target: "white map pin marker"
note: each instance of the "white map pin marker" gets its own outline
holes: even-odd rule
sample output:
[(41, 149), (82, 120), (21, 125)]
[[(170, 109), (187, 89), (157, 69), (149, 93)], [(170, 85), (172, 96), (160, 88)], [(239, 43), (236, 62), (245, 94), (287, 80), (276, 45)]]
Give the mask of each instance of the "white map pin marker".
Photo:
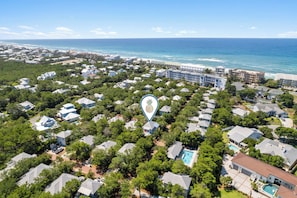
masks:
[(143, 96), (140, 102), (140, 105), (143, 112), (148, 121), (151, 121), (155, 115), (158, 109), (159, 105), (158, 99), (153, 95), (152, 94), (148, 94), (144, 96)]

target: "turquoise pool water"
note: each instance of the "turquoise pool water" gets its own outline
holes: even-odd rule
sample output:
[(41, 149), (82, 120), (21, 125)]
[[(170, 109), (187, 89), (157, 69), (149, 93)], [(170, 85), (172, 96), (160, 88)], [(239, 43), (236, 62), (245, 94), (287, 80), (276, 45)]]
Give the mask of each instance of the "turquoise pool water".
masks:
[(278, 186), (271, 184), (267, 184), (263, 186), (263, 190), (269, 194), (272, 195), (274, 195), (278, 189)]
[(228, 145), (229, 149), (233, 150), (234, 152), (238, 152), (239, 150), (239, 148), (231, 144)]
[(193, 157), (194, 153), (193, 151), (185, 150), (185, 148), (182, 152), (182, 160), (186, 165), (190, 165), (191, 162)]

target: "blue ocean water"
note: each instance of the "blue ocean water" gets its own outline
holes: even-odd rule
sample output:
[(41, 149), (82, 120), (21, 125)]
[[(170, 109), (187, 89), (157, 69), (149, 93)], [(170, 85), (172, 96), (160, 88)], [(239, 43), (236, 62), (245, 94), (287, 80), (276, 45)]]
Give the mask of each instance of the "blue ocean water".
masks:
[(17, 40), (5, 41), (20, 44), (25, 44), (53, 49), (73, 50), (82, 51), (88, 51), (106, 54), (117, 54), (126, 57), (134, 57), (184, 63), (199, 64), (212, 67), (221, 66), (228, 68), (237, 68), (261, 71), (272, 74), (277, 73), (282, 73), (297, 74), (297, 39), (243, 39), (187, 38), (161, 38), (159, 39), (71, 39), (49, 40)]

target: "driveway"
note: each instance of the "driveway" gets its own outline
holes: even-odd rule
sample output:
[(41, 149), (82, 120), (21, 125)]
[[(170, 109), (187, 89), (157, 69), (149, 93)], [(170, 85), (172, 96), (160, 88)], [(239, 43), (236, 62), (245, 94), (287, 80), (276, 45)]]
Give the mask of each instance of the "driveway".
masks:
[(221, 174), (225, 176), (230, 176), (233, 180), (232, 184), (237, 190), (242, 192), (247, 195), (251, 195), (252, 198), (267, 198), (267, 197), (259, 193), (252, 190), (251, 184), (249, 176), (246, 175), (242, 173), (240, 173), (236, 170), (231, 168), (231, 161), (233, 157), (228, 155), (225, 155), (223, 161), (222, 173)]
[(290, 118), (283, 118), (285, 119), (280, 119), (281, 122), (284, 127), (292, 128), (293, 126), (293, 120)]

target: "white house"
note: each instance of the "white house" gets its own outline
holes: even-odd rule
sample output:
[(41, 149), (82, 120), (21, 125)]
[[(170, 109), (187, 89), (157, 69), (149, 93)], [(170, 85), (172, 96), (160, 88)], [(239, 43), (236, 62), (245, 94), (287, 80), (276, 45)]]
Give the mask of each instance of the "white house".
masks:
[(109, 140), (105, 142), (104, 142), (99, 145), (97, 145), (95, 149), (99, 150), (103, 150), (107, 151), (108, 150), (116, 145), (116, 142)]
[(254, 128), (249, 128), (238, 126), (236, 126), (228, 132), (228, 137), (230, 141), (231, 142), (241, 147), (247, 146), (243, 143), (243, 140), (247, 138), (251, 138), (257, 140), (261, 137), (262, 137), (263, 133), (260, 131)]
[(82, 195), (93, 198), (98, 197), (97, 194), (97, 190), (104, 184), (97, 181), (93, 180), (89, 178), (88, 178), (83, 182), (82, 183), (79, 189), (78, 188), (78, 192), (81, 196)]
[(92, 135), (88, 135), (83, 137), (80, 139), (80, 141), (85, 143), (89, 145), (91, 147), (95, 146), (94, 145), (94, 138), (96, 138)]
[(68, 104), (64, 104), (58, 113), (57, 116), (65, 120), (65, 118), (68, 114), (72, 113), (76, 113), (77, 110), (76, 110), (74, 105), (70, 103), (66, 103)]
[(30, 102), (28, 101), (24, 101), (26, 102), (23, 102), (19, 104), (22, 108), (23, 111), (26, 111), (31, 110), (36, 106), (34, 105)]
[(156, 131), (158, 129), (159, 125), (157, 122), (150, 121), (148, 122), (142, 127), (143, 129), (144, 134), (146, 135), (150, 135)]
[(102, 94), (95, 93), (94, 96), (98, 101), (102, 101), (104, 99), (104, 95)]
[(50, 71), (52, 72), (48, 72), (44, 73), (37, 77), (37, 80), (45, 80), (54, 78), (56, 76), (56, 72), (54, 71)]
[(76, 101), (76, 103), (80, 104), (83, 108), (91, 108), (95, 107), (95, 103), (96, 105), (95, 101), (91, 100), (87, 98), (83, 97), (84, 98), (81, 98)]
[(132, 151), (135, 146), (135, 144), (133, 143), (128, 143), (124, 144), (119, 150), (118, 153), (123, 154), (128, 154)]
[(43, 116), (40, 120), (40, 121), (35, 123), (34, 126), (35, 124), (35, 129), (39, 131), (45, 131), (45, 130), (57, 128), (59, 126), (56, 121), (55, 119), (45, 116)]
[(62, 173), (57, 179), (53, 181), (50, 185), (46, 187), (45, 192), (48, 192), (52, 195), (56, 194), (61, 192), (63, 188), (66, 184), (68, 182), (74, 179), (79, 180), (79, 178), (75, 176), (65, 173)]

